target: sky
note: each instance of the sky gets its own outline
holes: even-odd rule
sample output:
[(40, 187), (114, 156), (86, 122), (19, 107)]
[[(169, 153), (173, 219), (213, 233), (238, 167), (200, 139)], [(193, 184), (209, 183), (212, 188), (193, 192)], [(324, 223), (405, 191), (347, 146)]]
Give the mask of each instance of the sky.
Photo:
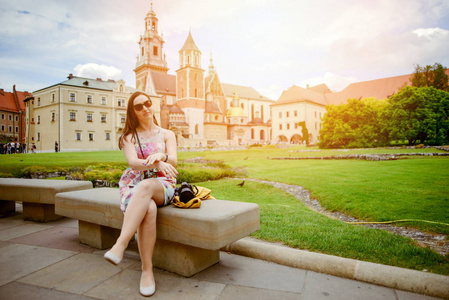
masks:
[(170, 74), (175, 74), (179, 66), (179, 52), (190, 32), (202, 55), (201, 66), (207, 72), (211, 56), (221, 82), (252, 87), (268, 98), (277, 100), (283, 91), (294, 85), (305, 87), (324, 83), (333, 91), (338, 92), (351, 83), (414, 73), (415, 64), (423, 66), (438, 63), (449, 68), (449, 0), (195, 0), (74, 0), (70, 1), (52, 0), (0, 0), (0, 88), (10, 92), (15, 83), (16, 90), (32, 92), (65, 81), (70, 73), (81, 77), (124, 80), (128, 86), (135, 87), (135, 75), (133, 71), (139, 51), (138, 41), (145, 28), (144, 19), (152, 4), (159, 22), (159, 34), (163, 34), (165, 54)]

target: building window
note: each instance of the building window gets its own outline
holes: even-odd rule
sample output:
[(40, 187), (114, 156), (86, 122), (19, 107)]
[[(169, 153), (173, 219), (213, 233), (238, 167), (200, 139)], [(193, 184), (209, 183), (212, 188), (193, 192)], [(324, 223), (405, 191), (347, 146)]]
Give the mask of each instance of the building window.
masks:
[(12, 121), (12, 115), (8, 115), (8, 120), (11, 121)]
[(279, 124), (279, 129), (282, 130), (282, 124)]
[(101, 97), (101, 103), (102, 105), (106, 105), (106, 97)]
[(12, 132), (12, 126), (8, 126), (8, 131), (11, 132)]
[(51, 95), (51, 101), (54, 102), (55, 102), (55, 95), (53, 92)]
[(37, 135), (37, 141), (40, 141), (40, 132), (38, 132)]
[(72, 121), (76, 121), (76, 113), (74, 112), (70, 112), (70, 116), (69, 120)]
[(87, 122), (92, 122), (92, 113), (87, 113)]
[(51, 122), (54, 122), (55, 120), (55, 112), (51, 112)]
[(264, 130), (261, 130), (260, 133), (260, 140), (265, 140), (265, 135)]
[(199, 131), (199, 127), (197, 123), (195, 126), (195, 134), (198, 135)]
[(317, 112), (315, 110), (315, 119), (317, 116)]
[(19, 127), (17, 125), (15, 128), (15, 132), (18, 133), (19, 131)]
[(1, 129), (2, 132), (5, 131), (5, 125), (3, 125), (2, 124)]
[(92, 95), (87, 95), (87, 103), (93, 104), (92, 103)]
[(143, 58), (144, 54), (144, 47), (142, 47), (141, 50), (141, 55)]
[(295, 123), (295, 129), (299, 128), (298, 127), (298, 123)]
[(282, 112), (279, 112), (279, 118), (282, 118)]
[(294, 111), (294, 115), (296, 118), (297, 114), (297, 110)]
[(70, 102), (75, 102), (76, 100), (75, 93), (70, 93)]
[(37, 106), (40, 106), (40, 98), (38, 98)]
[(18, 119), (18, 116), (15, 116), (15, 120), (17, 123)]
[(77, 141), (81, 141), (81, 132), (76, 132), (76, 139)]
[(287, 119), (289, 116), (289, 112), (287, 110), (286, 115)]
[(122, 115), (121, 116), (121, 123), (125, 123), (126, 119), (126, 116)]
[(287, 130), (290, 129), (290, 124), (287, 124)]
[(117, 99), (117, 105), (120, 107), (125, 107), (125, 100), (123, 99)]
[(254, 128), (251, 128), (251, 139), (254, 139)]
[(108, 132), (106, 132), (106, 140), (110, 140), (110, 133)]
[(89, 133), (89, 141), (93, 141), (94, 139), (94, 134), (93, 133)]
[(320, 120), (321, 118), (321, 111), (319, 114)]
[(153, 46), (153, 55), (156, 56), (158, 55), (158, 47), (157, 46)]
[(38, 115), (37, 124), (40, 124), (40, 115)]
[(106, 116), (107, 115), (103, 114), (101, 116), (101, 121), (102, 123), (106, 123)]
[(4, 120), (5, 118), (5, 114), (2, 113), (1, 115), (1, 119)]

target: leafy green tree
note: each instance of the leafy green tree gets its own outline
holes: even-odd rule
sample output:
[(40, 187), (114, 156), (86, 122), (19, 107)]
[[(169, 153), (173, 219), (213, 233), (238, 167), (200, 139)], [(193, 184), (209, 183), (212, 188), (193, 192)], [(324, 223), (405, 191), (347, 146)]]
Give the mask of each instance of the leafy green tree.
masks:
[(433, 66), (429, 65), (422, 67), (419, 65), (415, 65), (415, 71), (413, 76), (410, 80), (412, 84), (412, 86), (417, 87), (433, 87), (440, 90), (449, 91), (449, 76), (445, 72), (445, 68), (439, 63), (435, 63)]
[(381, 133), (380, 112), (386, 106), (386, 101), (377, 101), (374, 97), (361, 100), (355, 99), (349, 99), (347, 104), (341, 104), (336, 106), (332, 105), (326, 107), (327, 113), (324, 115), (322, 127), (320, 131), (320, 137), (319, 148), (345, 148), (368, 147), (373, 147), (379, 145), (381, 141)]
[(308, 129), (306, 127), (305, 121), (303, 121), (298, 123), (298, 126), (301, 126), (302, 136), (303, 140), (305, 140), (307, 145), (309, 144), (309, 138)]
[(393, 140), (408, 140), (409, 145), (413, 145), (418, 142), (421, 143), (440, 145), (448, 142), (449, 124), (448, 118), (449, 114), (449, 93), (432, 87), (405, 87), (389, 99), (389, 103), (383, 114), (383, 132), (388, 131), (389, 138)]

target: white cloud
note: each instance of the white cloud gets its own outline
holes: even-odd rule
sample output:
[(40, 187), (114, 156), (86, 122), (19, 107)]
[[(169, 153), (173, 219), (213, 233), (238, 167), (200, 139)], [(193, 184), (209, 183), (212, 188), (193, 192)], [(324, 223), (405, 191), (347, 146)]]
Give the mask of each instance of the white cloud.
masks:
[(333, 92), (337, 92), (342, 90), (350, 84), (357, 81), (356, 77), (346, 76), (342, 76), (338, 75), (328, 72), (326, 72), (323, 76), (311, 78), (301, 82), (298, 85), (304, 88), (308, 85), (311, 87), (325, 83)]
[(99, 65), (95, 63), (88, 63), (86, 64), (78, 64), (74, 69), (76, 76), (83, 77), (91, 78), (95, 79), (96, 78), (100, 78), (104, 80), (112, 79), (116, 80), (121, 79), (122, 71), (114, 66)]

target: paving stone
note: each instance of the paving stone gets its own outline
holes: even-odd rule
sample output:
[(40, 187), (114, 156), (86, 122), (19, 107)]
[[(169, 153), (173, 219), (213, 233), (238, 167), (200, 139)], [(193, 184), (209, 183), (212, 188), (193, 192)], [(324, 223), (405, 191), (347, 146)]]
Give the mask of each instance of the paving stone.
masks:
[(269, 289), (288, 292), (301, 293), (304, 283), (306, 271), (290, 267), (279, 265), (269, 262), (247, 258), (240, 256), (221, 252), (220, 262), (206, 270), (194, 276), (194, 278), (199, 280), (215, 282), (259, 288)]
[(254, 288), (242, 286), (227, 285), (223, 292), (220, 295), (218, 299), (221, 300), (249, 299), (266, 300), (278, 299), (287, 300), (299, 300), (303, 299), (301, 294), (297, 293), (287, 292), (275, 290), (270, 290), (258, 288)]
[(47, 229), (52, 228), (52, 226), (44, 224), (36, 223), (27, 223), (29, 224), (25, 224), (17, 226), (16, 226), (6, 229), (0, 231), (0, 239), (1, 241), (5, 241), (33, 233), (43, 230)]
[(64, 250), (46, 248), (34, 246), (15, 244), (10, 244), (0, 249), (0, 286), (37, 271), (41, 269), (65, 259), (76, 254), (76, 252)]
[(358, 300), (362, 299), (377, 300), (396, 300), (395, 291), (392, 289), (365, 283), (363, 282), (347, 279), (319, 273), (308, 271), (306, 278), (305, 286), (303, 294), (304, 299), (313, 300), (328, 299), (337, 300)]
[(67, 293), (45, 288), (38, 287), (16, 282), (12, 282), (8, 284), (0, 287), (0, 299), (17, 300), (23, 300), (27, 299), (38, 300), (47, 300), (51, 299), (60, 300), (93, 300), (90, 297)]
[(104, 281), (120, 272), (124, 268), (125, 268), (136, 262), (130, 259), (124, 259), (119, 266), (115, 266), (109, 263), (100, 255), (84, 253), (80, 253), (60, 262), (38, 271), (30, 275), (20, 279), (19, 282), (25, 283), (52, 289), (78, 294), (82, 294)]
[(74, 228), (58, 226), (43, 230), (17, 238), (9, 240), (9, 242), (14, 243), (33, 245), (45, 247), (83, 252), (91, 253), (97, 250), (79, 243), (78, 234), (78, 230)]
[[(152, 299), (175, 299), (179, 300), (186, 299), (217, 299), (217, 295), (219, 295), (226, 285), (222, 284), (200, 281), (190, 278), (184, 278), (172, 273), (166, 272), (158, 269), (154, 269), (156, 284), (156, 292)], [(141, 272), (136, 270), (136, 264), (131, 268), (127, 269), (111, 278), (84, 294), (88, 296), (100, 299), (143, 299), (139, 292), (139, 285)]]

